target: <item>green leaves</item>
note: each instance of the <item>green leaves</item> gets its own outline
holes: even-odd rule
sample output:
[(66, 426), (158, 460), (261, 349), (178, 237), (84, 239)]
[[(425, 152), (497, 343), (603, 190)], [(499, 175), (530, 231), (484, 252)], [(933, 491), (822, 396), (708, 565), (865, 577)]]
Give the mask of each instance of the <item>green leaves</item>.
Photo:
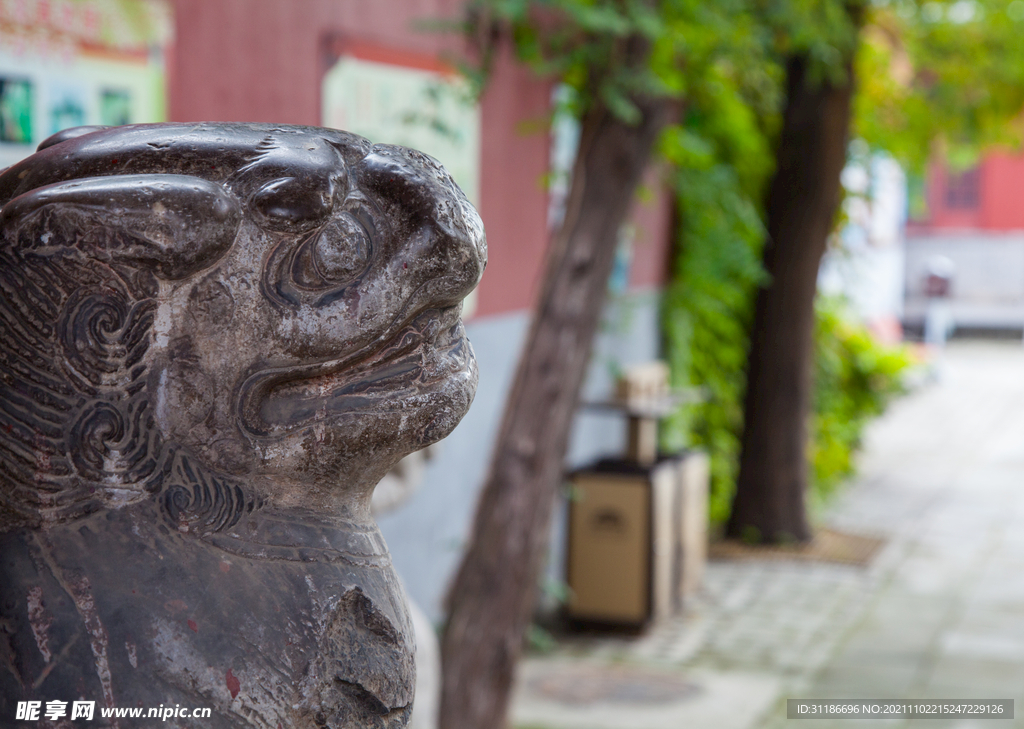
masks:
[[(467, 5), (467, 33), (471, 38), (488, 37), (497, 42), (503, 38), (511, 40), (518, 58), (540, 75), (571, 86), (579, 93), (583, 109), (597, 100), (622, 119), (636, 122), (637, 108), (629, 99), (638, 93), (685, 98), (694, 79), (725, 57), (756, 59), (761, 52), (750, 52), (754, 46), (762, 47), (764, 38), (757, 38), (749, 12), (750, 0), (718, 0), (715, 4), (694, 0), (477, 0)], [(637, 43), (647, 49), (646, 63), (637, 63)], [(480, 33), (481, 25), (499, 32)]]
[(907, 347), (889, 347), (878, 344), (867, 330), (853, 321), (838, 300), (819, 297), (816, 309), (815, 348), (815, 394), (810, 457), (812, 465), (813, 490), (819, 498), (826, 496), (853, 470), (853, 457), (860, 444), (862, 433), (870, 419), (882, 413), (886, 405), (893, 396), (903, 391), (903, 376), (914, 361)]
[(852, 55), (857, 46), (859, 30), (858, 20), (865, 3), (860, 0), (756, 0), (756, 11), (773, 34), (777, 52), (784, 56), (802, 55), (810, 59), (810, 75), (813, 81), (827, 80), (837, 84), (845, 82), (844, 59)]
[(990, 146), (1019, 146), (1023, 132), (1020, 116), (1024, 103), (1024, 47), (1019, 38), (1024, 29), (1024, 3), (1016, 5), (1020, 0), (964, 0), (919, 2), (905, 0), (876, 3), (871, 9), (857, 61), (857, 75), (861, 84), (856, 104), (855, 131), (876, 148), (886, 150), (911, 169), (919, 172), (936, 153), (969, 164)]

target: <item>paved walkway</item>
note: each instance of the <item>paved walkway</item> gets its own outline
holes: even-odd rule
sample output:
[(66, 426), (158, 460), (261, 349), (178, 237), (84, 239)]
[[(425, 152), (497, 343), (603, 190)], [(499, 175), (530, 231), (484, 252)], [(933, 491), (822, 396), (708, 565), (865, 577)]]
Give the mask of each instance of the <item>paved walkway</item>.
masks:
[[(887, 537), (887, 545), (868, 568), (789, 562), (715, 562), (710, 565), (704, 593), (681, 617), (653, 629), (639, 639), (576, 639), (549, 656), (529, 659), (523, 665), (514, 708), (515, 726), (550, 729), (760, 729), (879, 726), (972, 727), (1024, 726), (1024, 348), (1019, 343), (952, 343), (943, 361), (940, 380), (896, 402), (868, 433), (858, 479), (819, 518), (819, 522), (847, 531)], [(1017, 698), (1016, 722), (964, 720), (795, 722), (784, 717), (786, 698)], [(566, 691), (566, 687), (602, 684), (605, 689)]]

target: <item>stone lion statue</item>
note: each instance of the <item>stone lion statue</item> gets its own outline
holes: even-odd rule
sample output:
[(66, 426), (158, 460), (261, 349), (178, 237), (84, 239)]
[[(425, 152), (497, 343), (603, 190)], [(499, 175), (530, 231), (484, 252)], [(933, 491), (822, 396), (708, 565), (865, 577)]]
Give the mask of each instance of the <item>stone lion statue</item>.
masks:
[[(427, 155), (333, 130), (306, 127), (216, 123), (70, 129), (44, 142), (37, 153), (0, 174), (0, 695), (0, 716), (12, 721), (19, 702), (46, 702), (94, 700), (96, 726), (133, 725), (133, 720), (101, 717), (102, 709), (177, 707), (164, 726), (243, 727), (403, 727), (411, 710), (414, 678), (411, 627), (385, 545), (368, 511), (373, 486), (398, 459), (449, 434), (469, 407), (478, 377), (460, 319), (461, 301), (478, 282), (487, 258), (481, 219), (443, 168)], [(195, 709), (209, 709), (211, 717), (191, 721)]]

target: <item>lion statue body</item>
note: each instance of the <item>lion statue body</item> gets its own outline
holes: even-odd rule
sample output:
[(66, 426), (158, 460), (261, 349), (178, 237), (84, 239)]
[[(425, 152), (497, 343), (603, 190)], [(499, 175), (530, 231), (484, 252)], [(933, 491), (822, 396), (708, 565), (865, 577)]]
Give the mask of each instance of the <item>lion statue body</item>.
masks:
[[(374, 485), (402, 456), (447, 436), (470, 406), (478, 375), (461, 323), (461, 301), (478, 282), (487, 258), (480, 218), (440, 165), (428, 156), (330, 129), (216, 122), (73, 129), (44, 142), (37, 153), (0, 174), (0, 690), (0, 716), (13, 720), (18, 702), (95, 700), (95, 726), (128, 726), (135, 720), (101, 716), (101, 709), (176, 707), (163, 726), (384, 728), (405, 727), (413, 700), (412, 634), (401, 591), (368, 506)], [(210, 709), (210, 718), (191, 720), (194, 709)]]

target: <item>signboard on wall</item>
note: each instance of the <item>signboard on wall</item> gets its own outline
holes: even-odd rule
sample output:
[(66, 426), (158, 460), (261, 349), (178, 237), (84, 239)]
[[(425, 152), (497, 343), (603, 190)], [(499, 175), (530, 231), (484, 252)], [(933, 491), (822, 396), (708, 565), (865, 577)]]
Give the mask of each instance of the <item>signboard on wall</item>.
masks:
[(356, 133), (376, 143), (388, 143), (411, 147), (427, 153), (441, 162), (474, 204), (479, 204), (480, 116), (478, 104), (470, 100), (465, 82), (429, 57), (391, 53), (384, 49), (353, 46), (325, 73), (322, 88), (322, 125)]
[(85, 124), (114, 125), (165, 120), (164, 55), (172, 37), (173, 26), (170, 6), (163, 0), (0, 0), (0, 168), (6, 167), (32, 153), (40, 141), (62, 129)]

